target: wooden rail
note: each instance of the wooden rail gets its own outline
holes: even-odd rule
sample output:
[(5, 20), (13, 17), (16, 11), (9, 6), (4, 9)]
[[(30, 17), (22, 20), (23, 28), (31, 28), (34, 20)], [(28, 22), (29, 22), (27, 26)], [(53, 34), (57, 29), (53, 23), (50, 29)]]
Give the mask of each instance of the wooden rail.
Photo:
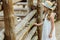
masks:
[(37, 29), (37, 27), (33, 27), (32, 29), (26, 37), (25, 40), (31, 40), (32, 36), (33, 36)]
[(20, 10), (24, 11), (23, 10), (27, 11), (28, 9), (28, 7), (26, 8), (15, 7), (14, 10), (15, 11), (22, 11)]
[[(17, 25), (15, 28), (14, 31), (15, 32), (15, 38), (16, 38), (15, 40), (23, 40), (29, 32), (29, 31), (33, 25), (36, 22), (36, 19), (34, 18), (30, 21), (31, 18), (35, 15), (37, 10), (34, 10), (30, 12), (21, 22), (22, 22)], [(30, 21), (30, 22), (29, 24), (28, 27), (25, 27), (27, 23)], [(35, 28), (34, 28), (34, 32), (35, 32)], [(34, 33), (32, 35), (31, 37), (33, 36)], [(17, 30), (16, 30), (17, 27)], [(4, 15), (2, 14), (2, 15)], [(18, 26), (18, 25), (20, 25)], [(17, 31), (19, 31), (17, 32)], [(28, 19), (29, 18), (29, 19)], [(19, 28), (20, 28), (20, 29)], [(19, 30), (18, 30), (19, 29)], [(33, 31), (33, 30), (32, 30)]]
[(23, 29), (28, 21), (35, 15), (36, 11), (37, 10), (34, 10), (28, 14), (21, 22), (22, 23), (20, 23), (16, 26), (14, 30), (15, 34), (16, 34)]
[[(37, 29), (37, 27), (36, 26), (33, 27), (33, 24), (36, 22), (36, 19), (35, 18), (33, 18), (37, 11), (38, 15), (37, 17), (38, 20), (40, 19), (38, 17), (39, 17), (39, 14), (40, 12), (39, 12), (40, 8), (38, 9), (38, 6), (37, 6), (37, 10), (33, 10), (31, 11), (31, 9), (33, 5), (33, 0), (27, 0), (28, 2), (27, 3), (17, 3), (18, 2), (22, 0), (2, 0), (3, 4), (2, 7), (3, 7), (3, 13), (4, 13), (4, 22), (5, 22), (5, 40), (32, 40), (32, 38), (35, 33)], [(28, 15), (26, 15), (26, 17), (21, 22), (19, 22), (20, 23), (15, 26), (15, 16), (19, 15), (20, 16), (20, 14), (14, 14), (14, 11), (20, 11), (20, 10), (24, 10), (25, 11), (25, 10), (29, 10), (31, 12)], [(19, 7), (17, 7), (15, 8), (13, 7), (13, 4), (17, 3), (18, 5), (23, 5), (24, 8), (19, 8)], [(28, 5), (29, 8), (25, 9), (25, 5)], [(39, 32), (38, 36), (40, 38), (40, 35), (42, 35), (40, 34), (39, 29), (38, 29), (38, 32)], [(3, 14), (0, 15), (3, 16)], [(29, 25), (26, 24), (29, 23)], [(37, 4), (39, 4), (39, 2)], [(26, 27), (26, 25), (28, 26)], [(38, 28), (40, 28), (39, 26)], [(38, 0), (38, 1), (40, 1)], [(31, 20), (31, 19), (33, 19)], [(24, 14), (25, 15), (25, 14)], [(38, 21), (39, 22), (39, 21)], [(39, 35), (40, 34), (40, 35)], [(34, 39), (34, 38), (33, 39)]]
[[(23, 26), (20, 23), (19, 25), (21, 25), (21, 27), (25, 27), (24, 29), (22, 28), (21, 31), (20, 31), (16, 34), (16, 40), (22, 40), (24, 37), (26, 35), (36, 21), (36, 19), (34, 18), (30, 21), (30, 24), (28, 25), (28, 27), (25, 27), (25, 25)], [(30, 20), (35, 14), (36, 13), (36, 10), (34, 10), (28, 14), (23, 20), (26, 20), (24, 22), (23, 21), (21, 22), (23, 24), (24, 22), (27, 22), (25, 24), (28, 23), (29, 20)], [(18, 26), (15, 26), (18, 27)], [(29, 18), (29, 19), (28, 19)], [(23, 23), (22, 22), (23, 22)], [(20, 30), (20, 29), (19, 29)], [(23, 34), (23, 35), (22, 34)]]
[(36, 19), (34, 17), (30, 22), (30, 23), (27, 28), (26, 26), (25, 29), (24, 29), (20, 32), (19, 33), (16, 37), (16, 40), (23, 40), (26, 34), (28, 34), (29, 31), (33, 25), (36, 21)]
[[(24, 14), (21, 14), (14, 12), (14, 16), (26, 16), (27, 14), (28, 13)], [(0, 17), (3, 17), (4, 15), (2, 10), (0, 13)]]
[(12, 0), (13, 4), (18, 2), (23, 0)]
[(5, 30), (4, 29), (0, 29), (0, 40), (4, 40), (4, 32)]
[(38, 36), (36, 36), (38, 35), (34, 36), (31, 40), (38, 40)]
[(19, 5), (27, 5), (29, 3), (25, 2), (19, 2), (15, 4)]

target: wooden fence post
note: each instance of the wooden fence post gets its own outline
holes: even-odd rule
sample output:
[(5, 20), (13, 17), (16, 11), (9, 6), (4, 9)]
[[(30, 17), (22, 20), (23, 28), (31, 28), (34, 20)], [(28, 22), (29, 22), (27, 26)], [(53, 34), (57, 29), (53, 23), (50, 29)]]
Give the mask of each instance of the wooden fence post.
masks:
[(27, 0), (29, 9), (30, 12), (31, 10), (32, 5), (33, 7), (33, 0)]
[(12, 0), (2, 0), (3, 4), (3, 8), (4, 16), (5, 28), (5, 40), (15, 40), (15, 37), (13, 29), (15, 27), (14, 20), (14, 16), (13, 5)]
[(57, 13), (57, 20), (60, 20), (60, 0), (57, 0), (57, 11), (56, 9)]
[[(37, 0), (37, 23), (40, 23), (42, 21), (41, 17), (41, 13), (40, 10), (41, 12), (40, 7), (41, 0)], [(38, 36), (38, 40), (41, 40), (42, 28), (40, 25), (39, 27), (37, 27)]]

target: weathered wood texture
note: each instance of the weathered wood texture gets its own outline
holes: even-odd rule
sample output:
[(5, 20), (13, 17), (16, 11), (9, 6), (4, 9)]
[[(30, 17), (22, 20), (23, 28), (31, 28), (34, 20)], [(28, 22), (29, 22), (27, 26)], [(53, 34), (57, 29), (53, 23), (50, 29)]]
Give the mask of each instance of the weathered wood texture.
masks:
[(60, 20), (60, 0), (57, 0), (57, 11), (56, 9), (57, 13), (57, 20)]
[[(41, 0), (37, 0), (37, 23), (40, 23), (42, 20), (41, 16), (41, 12), (40, 7), (42, 6), (40, 4)], [(42, 34), (42, 27), (37, 27), (38, 36), (38, 40), (41, 40)]]
[(35, 15), (36, 11), (37, 10), (34, 10), (28, 14), (21, 22), (22, 23), (20, 23), (16, 26), (14, 30), (16, 31), (14, 31), (16, 34), (23, 29), (28, 21)]
[(36, 25), (35, 28), (34, 26), (26, 37), (25, 40), (31, 40), (31, 39), (36, 31), (37, 29)]
[(4, 38), (4, 31), (5, 31), (2, 27), (0, 30), (0, 40), (3, 40)]
[(30, 8), (33, 4), (33, 0), (28, 0), (28, 5)]
[(32, 5), (33, 7), (33, 0), (27, 0), (29, 9), (30, 12)]
[(34, 17), (30, 22), (27, 28), (26, 26), (21, 32), (19, 32), (16, 39), (19, 40), (24, 40), (24, 39), (26, 35), (26, 33), (27, 35), (29, 31), (33, 25), (36, 21), (36, 19)]
[(15, 40), (15, 37), (13, 29), (15, 26), (14, 20), (14, 16), (13, 5), (12, 0), (2, 0), (3, 4), (3, 10), (4, 12), (3, 11), (4, 15), (5, 29), (5, 40)]
[(25, 2), (19, 2), (15, 4), (19, 5), (27, 5), (29, 3)]
[(12, 0), (12, 3), (15, 3), (21, 1), (23, 0)]
[(38, 36), (36, 36), (38, 35), (34, 36), (31, 40), (38, 40)]
[[(21, 14), (17, 12), (14, 12), (14, 16), (25, 16), (29, 13), (25, 13)], [(0, 17), (4, 17), (4, 16), (3, 12), (0, 12)]]
[(15, 5), (14, 11), (22, 11), (20, 10), (25, 11), (23, 10), (27, 11), (28, 10), (28, 6), (27, 8), (23, 8), (17, 7)]

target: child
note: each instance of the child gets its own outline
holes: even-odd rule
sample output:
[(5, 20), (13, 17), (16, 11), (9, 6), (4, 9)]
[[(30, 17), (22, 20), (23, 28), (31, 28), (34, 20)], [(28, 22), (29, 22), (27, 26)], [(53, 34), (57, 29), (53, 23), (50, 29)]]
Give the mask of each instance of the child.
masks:
[(54, 18), (54, 12), (53, 11), (55, 8), (56, 7), (53, 2), (47, 1), (44, 3), (41, 4), (44, 6), (44, 15), (45, 13), (44, 17), (44, 21), (38, 24), (36, 23), (34, 23), (34, 25), (39, 26), (43, 24), (42, 35), (42, 40), (56, 40), (55, 31)]

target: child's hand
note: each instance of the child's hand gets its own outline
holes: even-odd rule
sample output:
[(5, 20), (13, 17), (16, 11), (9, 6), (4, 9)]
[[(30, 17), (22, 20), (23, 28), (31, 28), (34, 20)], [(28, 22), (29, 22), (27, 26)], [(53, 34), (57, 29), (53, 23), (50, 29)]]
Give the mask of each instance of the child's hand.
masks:
[(52, 38), (52, 33), (50, 33), (49, 36), (49, 38)]
[(35, 23), (33, 24), (37, 26), (37, 23)]
[(34, 25), (39, 26), (41, 26), (39, 24), (35, 23), (34, 24)]

